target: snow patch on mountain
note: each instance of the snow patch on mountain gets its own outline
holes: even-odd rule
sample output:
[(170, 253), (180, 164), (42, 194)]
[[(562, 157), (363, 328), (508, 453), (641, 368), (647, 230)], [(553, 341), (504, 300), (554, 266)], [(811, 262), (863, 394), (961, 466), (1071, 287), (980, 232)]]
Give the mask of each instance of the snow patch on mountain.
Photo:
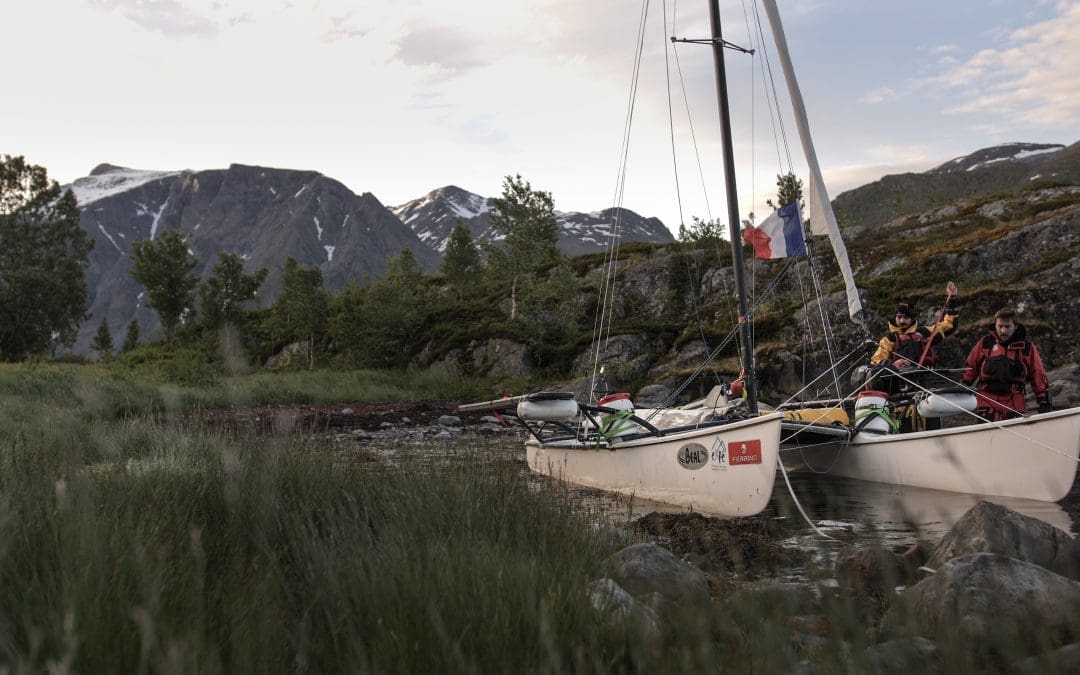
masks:
[(130, 169), (121, 167), (106, 166), (98, 168), (88, 176), (77, 179), (71, 184), (65, 187), (70, 189), (81, 208), (104, 198), (117, 194), (128, 191), (150, 182), (179, 175), (183, 171), (159, 171)]

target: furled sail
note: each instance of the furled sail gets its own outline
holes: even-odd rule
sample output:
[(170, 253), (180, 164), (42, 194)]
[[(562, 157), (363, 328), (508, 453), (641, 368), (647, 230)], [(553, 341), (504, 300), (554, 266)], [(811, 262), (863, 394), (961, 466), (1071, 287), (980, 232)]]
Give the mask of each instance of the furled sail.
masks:
[(788, 88), (803, 150), (809, 169), (809, 180), (807, 200), (809, 218), (813, 234), (828, 236), (843, 277), (847, 296), (849, 316), (858, 323), (862, 322), (862, 304), (855, 284), (846, 249), (823, 180), (811, 137), (804, 104), (791, 61), (783, 28), (775, 0), (762, 0), (768, 17)]

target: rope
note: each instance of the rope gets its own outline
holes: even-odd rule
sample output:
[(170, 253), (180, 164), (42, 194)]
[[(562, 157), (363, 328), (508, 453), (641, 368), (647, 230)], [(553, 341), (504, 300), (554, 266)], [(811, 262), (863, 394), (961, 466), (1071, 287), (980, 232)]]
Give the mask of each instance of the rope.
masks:
[(815, 533), (827, 539), (839, 542), (843, 544), (848, 544), (825, 533), (815, 525), (806, 513), (797, 497), (796, 496), (788, 476), (786, 468), (777, 456), (777, 464), (780, 469), (787, 487), (790, 495), (797, 509), (805, 521)]

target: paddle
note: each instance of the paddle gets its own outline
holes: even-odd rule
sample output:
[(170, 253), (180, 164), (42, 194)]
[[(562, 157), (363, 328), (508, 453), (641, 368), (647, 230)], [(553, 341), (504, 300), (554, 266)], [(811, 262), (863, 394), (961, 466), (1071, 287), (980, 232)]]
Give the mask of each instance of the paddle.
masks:
[(952, 299), (957, 293), (957, 285), (952, 281), (947, 282), (947, 297), (945, 303), (942, 308), (937, 314), (938, 318), (935, 323), (934, 328), (931, 332), (917, 365), (921, 367), (931, 347), (934, 336), (938, 329), (938, 324), (943, 316)]

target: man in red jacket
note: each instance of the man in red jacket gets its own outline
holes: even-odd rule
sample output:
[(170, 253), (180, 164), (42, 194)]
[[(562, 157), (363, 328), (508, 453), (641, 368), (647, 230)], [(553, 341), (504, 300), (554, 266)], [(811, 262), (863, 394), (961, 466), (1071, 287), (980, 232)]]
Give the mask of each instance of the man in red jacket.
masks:
[(971, 386), (978, 380), (977, 413), (988, 420), (995, 421), (1022, 416), (1025, 411), (1025, 386), (1030, 383), (1038, 405), (1038, 413), (1048, 412), (1052, 409), (1047, 389), (1048, 385), (1045, 368), (1035, 344), (1027, 340), (1025, 327), (1016, 321), (1015, 311), (1003, 308), (996, 313), (988, 334), (977, 341), (966, 360), (966, 369), (962, 378), (964, 383)]

